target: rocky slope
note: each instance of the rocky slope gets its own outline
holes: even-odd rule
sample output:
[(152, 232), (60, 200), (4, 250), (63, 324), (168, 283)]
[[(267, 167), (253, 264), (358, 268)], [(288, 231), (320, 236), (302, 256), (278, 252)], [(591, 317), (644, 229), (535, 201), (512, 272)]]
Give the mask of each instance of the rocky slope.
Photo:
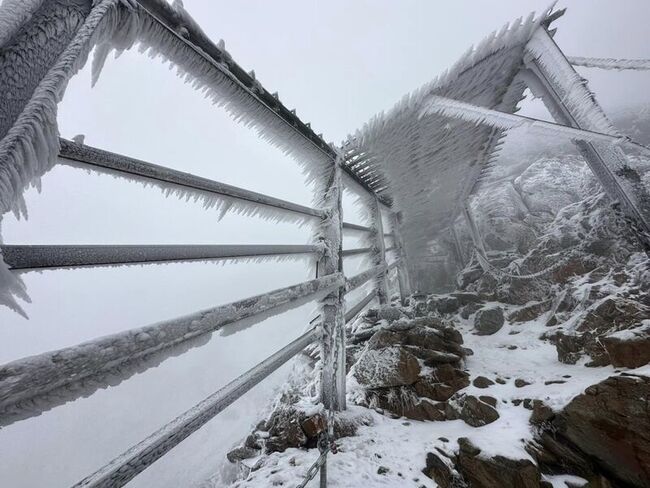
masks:
[[(580, 158), (568, 156), (561, 158), (544, 158), (502, 180), (509, 183), (480, 197), (487, 216), (483, 223), (493, 265), (506, 273), (488, 274), (472, 259), (458, 275), (458, 289), (451, 294), (411, 296), (409, 305), (368, 309), (349, 325), (347, 332), (348, 410), (336, 421), (337, 453), (330, 456), (328, 476), (331, 487), (384, 486), (503, 488), (554, 487), (626, 488), (650, 486), (650, 261), (615, 206), (606, 200)], [(315, 384), (297, 384), (286, 390), (271, 413), (229, 457), (240, 472), (235, 487), (296, 486), (317, 457), (317, 436), (326, 426), (326, 416), (317, 402)], [(533, 273), (549, 270), (532, 280), (506, 276)]]

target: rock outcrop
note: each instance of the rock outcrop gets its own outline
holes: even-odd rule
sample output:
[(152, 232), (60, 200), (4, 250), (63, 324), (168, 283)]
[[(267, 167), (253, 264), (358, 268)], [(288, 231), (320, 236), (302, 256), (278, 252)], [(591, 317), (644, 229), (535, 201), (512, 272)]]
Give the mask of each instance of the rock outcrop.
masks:
[(504, 323), (504, 316), (503, 309), (499, 307), (482, 308), (475, 314), (474, 325), (477, 335), (490, 335), (495, 333), (503, 327)]
[(596, 462), (602, 469), (614, 477), (635, 487), (650, 486), (650, 378), (638, 376), (614, 376), (586, 389), (584, 393), (571, 401), (554, 422), (560, 434)]

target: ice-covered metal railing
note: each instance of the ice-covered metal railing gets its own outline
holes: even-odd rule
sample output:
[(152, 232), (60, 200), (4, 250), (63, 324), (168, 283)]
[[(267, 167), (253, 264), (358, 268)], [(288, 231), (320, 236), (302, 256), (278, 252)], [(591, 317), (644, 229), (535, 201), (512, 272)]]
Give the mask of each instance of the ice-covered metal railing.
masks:
[(219, 413), (310, 344), (316, 341), (320, 335), (320, 329), (315, 327), (219, 390), (131, 448), (91, 475), (74, 485), (75, 488), (89, 487), (98, 488), (111, 488), (123, 486)]
[(206, 205), (218, 203), (214, 200), (220, 200), (223, 207), (232, 208), (231, 199), (236, 200), (235, 209), (247, 214), (265, 216), (265, 208), (270, 209), (269, 215), (278, 210), (284, 212), (283, 218), (300, 222), (324, 217), (323, 211), (265, 195), (180, 171), (142, 161), (137, 159), (66, 140), (60, 138), (60, 163), (73, 166), (80, 164), (86, 169), (97, 171), (105, 171), (131, 178), (136, 177), (155, 184), (160, 184), (166, 192), (176, 192), (181, 196), (202, 197)]
[(571, 57), (566, 58), (572, 65), (577, 66), (610, 70), (650, 70), (650, 59), (627, 59), (605, 58), (572, 57)]
[[(157, 0), (105, 0), (87, 4), (93, 18), (77, 41), (80, 46), (70, 54), (70, 66), (56, 78), (60, 97), (71, 74), (79, 68), (93, 45), (98, 45), (95, 68), (99, 68), (111, 48), (124, 49), (139, 41), (177, 66), (216, 103), (224, 106), (236, 119), (256, 128), (261, 136), (299, 160), (305, 154), (317, 155), (319, 169), (309, 174), (326, 196), (312, 208), (56, 137), (55, 109), (42, 119), (36, 118), (34, 131), (47, 130), (47, 137), (24, 141), (23, 156), (47, 158), (47, 164), (22, 179), (14, 189), (21, 190), (31, 177), (40, 177), (54, 162), (99, 172), (160, 187), (164, 192), (201, 201), (207, 207), (216, 207), (222, 215), (229, 210), (249, 216), (317, 224), (317, 242), (312, 245), (38, 245), (6, 245), (0, 247), (8, 272), (87, 266), (105, 266), (193, 260), (241, 259), (304, 254), (318, 254), (320, 276), (313, 280), (151, 325), (95, 339), (78, 345), (25, 358), (0, 366), (0, 427), (33, 416), (121, 381), (208, 341), (214, 331), (229, 333), (314, 300), (323, 300), (320, 324), (83, 481), (78, 486), (122, 486), (310, 343), (321, 338), (321, 399), (331, 413), (345, 407), (345, 323), (372, 301), (379, 292), (375, 289), (344, 313), (343, 297), (351, 290), (393, 269), (400, 261), (387, 265), (384, 258), (378, 266), (346, 281), (342, 273), (342, 258), (368, 252), (369, 248), (342, 250), (343, 230), (377, 234), (383, 248), (386, 236), (375, 224), (369, 227), (342, 222), (342, 170), (372, 198), (379, 202), (369, 186), (343, 166), (340, 152), (324, 140), (248, 73), (241, 69), (223, 48), (212, 43), (180, 5)], [(322, 465), (321, 480), (326, 480), (326, 464)], [(334, 421), (329, 419), (329, 438)]]
[[(625, 139), (611, 123), (589, 89), (585, 80), (579, 75), (545, 28), (538, 28), (527, 44), (524, 57), (526, 81), (531, 91), (543, 101), (557, 122), (577, 129), (595, 132)], [(626, 156), (619, 145), (597, 140), (576, 138), (575, 143), (592, 171), (601, 183), (605, 191), (611, 199), (620, 203), (622, 211), (631, 222), (640, 241), (650, 250), (650, 194), (644, 185), (638, 172), (630, 166)]]
[[(31, 269), (102, 266), (112, 265), (205, 260), (256, 258), (268, 256), (286, 256), (304, 254), (318, 254), (319, 248), (314, 245), (0, 245), (0, 253), (8, 267), (13, 270), (27, 270)], [(354, 252), (364, 252), (362, 248)]]

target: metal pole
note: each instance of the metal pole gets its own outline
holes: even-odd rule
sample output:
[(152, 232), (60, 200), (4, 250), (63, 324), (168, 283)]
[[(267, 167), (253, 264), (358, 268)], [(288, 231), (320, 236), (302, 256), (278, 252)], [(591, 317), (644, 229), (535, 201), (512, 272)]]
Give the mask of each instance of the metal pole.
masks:
[(403, 243), (399, 226), (401, 222), (401, 215), (397, 213), (393, 213), (392, 226), (394, 243), (397, 250), (397, 255), (400, 262), (398, 269), (398, 279), (401, 304), (405, 307), (407, 297), (411, 294), (410, 281), (408, 274), (408, 265), (406, 259)]
[[(379, 200), (375, 197), (372, 204), (373, 208), (374, 220), (373, 230), (370, 236), (374, 239), (373, 258), (373, 264), (377, 266), (386, 264), (385, 255), (385, 248), (383, 223)], [(377, 276), (376, 281), (377, 294), (380, 304), (383, 305), (388, 302), (388, 290), (386, 280), (386, 272), (383, 272)]]
[(470, 234), (473, 242), (477, 249), (481, 252), (483, 256), (487, 256), (486, 252), (480, 232), (476, 224), (472, 215), (471, 210), (469, 206), (469, 202), (466, 201), (463, 207), (463, 214), (470, 231)]
[[(328, 443), (333, 433), (333, 411), (339, 411), (345, 408), (345, 341), (343, 300), (345, 288), (341, 287), (328, 294), (322, 302), (321, 375), (321, 399), (324, 406), (331, 413), (328, 417), (327, 435), (319, 442), (319, 450), (322, 454), (329, 448)], [(342, 231), (343, 227), (342, 210), (342, 187), (340, 165), (338, 159), (333, 166), (326, 187), (323, 207), (326, 212), (326, 216), (321, 223), (320, 238), (326, 249), (318, 265), (321, 276), (342, 272)], [(326, 457), (320, 469), (320, 487), (327, 487), (327, 459)]]
[(465, 266), (466, 262), (464, 253), (456, 227), (455, 223), (451, 224), (452, 237), (453, 235), (455, 249), (461, 266)]
[[(321, 343), (321, 356), (323, 365), (321, 383), (321, 398), (326, 409), (342, 410), (345, 406), (345, 368), (340, 368), (345, 359), (343, 302), (344, 287), (331, 291), (322, 302), (322, 313), (323, 335)], [(341, 177), (339, 164), (335, 164), (332, 168), (331, 175), (327, 185), (324, 204), (327, 215), (321, 225), (321, 238), (326, 250), (319, 262), (319, 272), (321, 277), (332, 274), (339, 273), (342, 269), (342, 226)]]

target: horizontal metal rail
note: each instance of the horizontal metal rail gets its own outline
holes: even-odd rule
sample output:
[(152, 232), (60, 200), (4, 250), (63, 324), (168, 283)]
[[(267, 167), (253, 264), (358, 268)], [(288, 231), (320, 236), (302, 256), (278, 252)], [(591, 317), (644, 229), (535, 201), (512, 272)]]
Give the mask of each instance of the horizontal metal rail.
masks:
[(307, 245), (78, 245), (0, 245), (0, 254), (9, 268), (14, 270), (101, 266), (127, 264), (238, 258), (249, 258), (265, 256), (308, 254), (319, 252), (317, 246)]
[(349, 230), (365, 232), (370, 232), (373, 230), (369, 227), (368, 227), (361, 225), (350, 223), (344, 222), (343, 225), (343, 229), (345, 230)]
[(373, 249), (369, 247), (367, 248), (358, 248), (352, 249), (342, 250), (342, 256), (344, 257), (348, 257), (363, 254), (369, 253)]
[(123, 486), (222, 411), (314, 341), (320, 336), (320, 327), (312, 329), (216, 392), (116, 458), (104, 467), (75, 485), (74, 488), (114, 488)]
[(396, 260), (389, 265), (383, 264), (375, 266), (363, 272), (351, 277), (346, 280), (345, 289), (346, 293), (351, 291), (361, 286), (370, 280), (377, 277), (382, 273), (387, 272), (395, 267), (399, 264), (399, 260)]
[(567, 59), (572, 65), (610, 70), (650, 70), (650, 59), (627, 59), (605, 58), (568, 57)]
[(371, 292), (347, 311), (345, 313), (345, 319), (346, 323), (351, 320), (377, 296), (377, 290), (373, 289)]
[(60, 157), (66, 159), (101, 169), (106, 169), (148, 179), (176, 185), (192, 190), (203, 191), (287, 211), (324, 219), (325, 213), (321, 210), (315, 209), (223, 183), (184, 172), (146, 162), (126, 156), (69, 141), (65, 139), (60, 139)]
[(211, 333), (221, 329), (225, 331), (251, 325), (274, 315), (293, 309), (343, 286), (345, 282), (343, 275), (338, 273), (320, 278), (169, 320), (92, 340), (81, 344), (17, 360), (0, 366), (0, 426), (39, 414), (61, 404), (90, 394), (100, 388), (117, 384), (136, 373), (144, 371), (170, 357), (208, 340)]

